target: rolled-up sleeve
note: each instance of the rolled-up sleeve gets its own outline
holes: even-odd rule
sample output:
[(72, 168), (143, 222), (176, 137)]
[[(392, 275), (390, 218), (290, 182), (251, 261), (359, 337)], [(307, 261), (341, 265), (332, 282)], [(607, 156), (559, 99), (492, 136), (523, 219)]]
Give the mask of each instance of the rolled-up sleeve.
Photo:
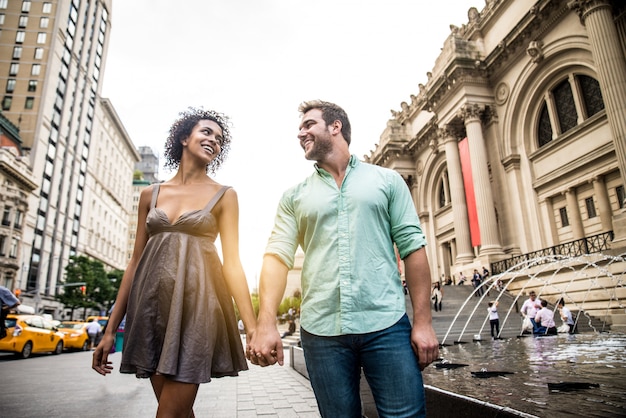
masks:
[(390, 211), (391, 231), (392, 237), (398, 249), (400, 257), (403, 259), (413, 252), (418, 250), (426, 245), (426, 240), (410, 193), (406, 184), (400, 175), (396, 171), (391, 177), (392, 185), (391, 190), (393, 191), (391, 195), (391, 200), (389, 204)]
[(284, 193), (279, 202), (275, 218), (274, 226), (269, 239), (265, 250), (265, 254), (276, 255), (289, 269), (293, 269), (295, 254), (298, 246), (297, 235), (297, 224), (292, 201), (292, 190), (290, 189)]

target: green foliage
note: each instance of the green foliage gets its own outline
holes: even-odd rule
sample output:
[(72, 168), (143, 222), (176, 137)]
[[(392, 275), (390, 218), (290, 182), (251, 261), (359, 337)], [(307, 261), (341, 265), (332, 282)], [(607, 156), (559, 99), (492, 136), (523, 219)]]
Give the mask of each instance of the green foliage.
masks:
[(294, 296), (286, 297), (281, 303), (278, 310), (277, 314), (280, 316), (287, 313), (291, 307), (296, 311), (300, 311), (301, 299), (301, 294), (299, 290), (294, 292)]
[[(72, 256), (66, 268), (65, 280), (63, 284), (63, 291), (59, 292), (56, 298), (68, 308), (73, 310), (77, 308), (92, 308), (108, 310), (114, 301), (120, 284), (123, 271), (117, 270), (108, 273), (105, 271), (103, 263), (97, 260), (92, 260), (85, 256)], [(85, 294), (81, 291), (82, 286), (77, 283), (85, 283)]]

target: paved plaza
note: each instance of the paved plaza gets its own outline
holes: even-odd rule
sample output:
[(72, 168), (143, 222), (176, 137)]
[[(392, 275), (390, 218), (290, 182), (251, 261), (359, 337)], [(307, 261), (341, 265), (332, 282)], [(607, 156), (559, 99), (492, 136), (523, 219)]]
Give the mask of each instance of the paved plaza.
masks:
[[(110, 355), (116, 369), (110, 376), (102, 377), (90, 369), (91, 352), (76, 352), (57, 355), (38, 355), (26, 360), (15, 360), (11, 354), (0, 353), (0, 415), (4, 418), (48, 418), (52, 417), (75, 418), (96, 418), (106, 417), (123, 418), (154, 417), (157, 405), (149, 380), (137, 379), (131, 375), (121, 375), (118, 370), (121, 354), (117, 353)], [(239, 376), (214, 379), (209, 383), (200, 386), (194, 409), (196, 417), (244, 418), (249, 417), (294, 417), (311, 418), (320, 417), (311, 387), (307, 379), (289, 366), (289, 350), (285, 349), (285, 366), (260, 367), (249, 364), (250, 369)]]

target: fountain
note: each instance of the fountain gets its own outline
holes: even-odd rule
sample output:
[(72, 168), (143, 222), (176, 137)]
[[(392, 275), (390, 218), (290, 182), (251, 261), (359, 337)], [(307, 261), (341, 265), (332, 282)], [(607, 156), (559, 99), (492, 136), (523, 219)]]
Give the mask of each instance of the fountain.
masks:
[[(489, 406), (493, 414), (481, 412), (482, 416), (501, 416), (504, 409), (509, 416), (607, 417), (626, 416), (626, 403), (623, 398), (626, 388), (626, 334), (616, 331), (624, 317), (626, 259), (622, 256), (596, 254), (577, 257), (554, 255), (526, 260), (500, 274), (490, 277), (481, 284), (485, 291), (480, 297), (475, 288), (460, 305), (440, 340), (441, 362), (424, 370), (424, 378), (429, 395), (441, 399), (429, 405), (429, 416), (446, 416), (454, 412), (450, 397), (455, 397), (466, 411)], [(519, 306), (531, 289), (537, 293), (537, 298), (548, 300), (550, 308), (561, 297), (576, 317), (578, 333), (536, 337), (523, 334)], [(486, 301), (499, 301), (500, 324), (498, 339), (490, 340)], [(462, 340), (465, 335), (473, 335), (472, 344)], [(447, 286), (451, 294), (458, 286)], [(558, 312), (554, 320), (560, 325)], [(434, 314), (434, 325), (440, 319)], [(467, 402), (474, 405), (466, 409)]]

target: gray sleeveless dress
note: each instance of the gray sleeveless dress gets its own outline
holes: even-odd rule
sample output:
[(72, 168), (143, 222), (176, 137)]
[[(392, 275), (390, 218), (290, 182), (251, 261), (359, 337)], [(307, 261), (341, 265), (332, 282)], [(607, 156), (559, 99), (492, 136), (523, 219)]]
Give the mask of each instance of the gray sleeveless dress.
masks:
[(204, 209), (186, 212), (171, 225), (166, 213), (155, 207), (160, 184), (154, 184), (151, 205), (146, 221), (146, 227), (149, 238), (137, 268), (128, 300), (121, 368), (120, 373), (133, 373), (140, 377), (148, 377), (156, 372), (177, 381), (191, 383), (207, 383), (213, 377), (236, 376), (239, 371), (248, 369), (236, 322), (233, 302), (222, 273), (222, 265), (214, 244), (218, 232), (216, 220), (210, 211), (229, 187), (223, 186)]

